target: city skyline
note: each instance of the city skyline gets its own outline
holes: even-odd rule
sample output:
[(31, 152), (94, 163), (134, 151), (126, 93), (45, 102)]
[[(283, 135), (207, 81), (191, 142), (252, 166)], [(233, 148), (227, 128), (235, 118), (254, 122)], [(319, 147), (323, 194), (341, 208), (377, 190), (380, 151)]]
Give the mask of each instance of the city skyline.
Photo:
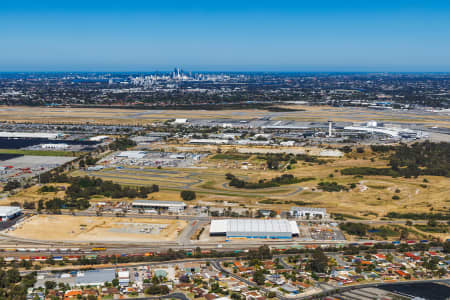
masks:
[(114, 1), (76, 1), (63, 2), (47, 1), (36, 3), (29, 1), (19, 3), (0, 3), (0, 26), (7, 29), (0, 36), (2, 47), (0, 51), (0, 71), (165, 71), (181, 65), (185, 70), (214, 71), (236, 71), (385, 72), (446, 72), (450, 70), (449, 3), (442, 1), (402, 1), (388, 2), (348, 1), (341, 3), (334, 1), (323, 1), (317, 4), (304, 1), (284, 1), (275, 3), (267, 1), (251, 1), (241, 4), (236, 1), (221, 3), (175, 1), (169, 4), (140, 1), (129, 3)]

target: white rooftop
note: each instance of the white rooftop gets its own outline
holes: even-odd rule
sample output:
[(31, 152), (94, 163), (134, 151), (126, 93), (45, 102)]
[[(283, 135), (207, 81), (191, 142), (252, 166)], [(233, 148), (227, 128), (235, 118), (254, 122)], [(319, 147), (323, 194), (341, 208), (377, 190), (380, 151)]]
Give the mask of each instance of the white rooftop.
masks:
[(177, 201), (167, 201), (147, 200), (136, 200), (134, 201), (133, 201), (132, 205), (142, 206), (161, 207), (184, 207), (187, 205), (183, 202)]
[(94, 136), (89, 138), (90, 141), (101, 141), (108, 138), (110, 137), (105, 135), (100, 135), (98, 136)]
[(298, 227), (295, 221), (291, 222), (285, 219), (276, 219), (271, 220), (255, 219), (226, 219), (222, 220), (211, 220), (210, 232), (213, 233), (245, 232), (260, 233), (285, 233), (289, 232), (294, 234), (298, 234)]
[(315, 212), (319, 212), (326, 213), (326, 208), (307, 207), (291, 207), (290, 211), (302, 211)]
[(119, 271), (117, 275), (118, 275), (118, 278), (129, 278), (130, 274), (129, 275), (129, 271)]
[(144, 151), (123, 151), (115, 155), (118, 157), (125, 157), (133, 159), (139, 159), (143, 158), (146, 154), (146, 152)]
[(63, 134), (60, 133), (56, 133), (40, 132), (0, 132), (0, 137), (22, 138), (40, 138), (55, 139)]
[(0, 206), (0, 217), (7, 217), (17, 213), (21, 211), (21, 209), (20, 207), (12, 206)]

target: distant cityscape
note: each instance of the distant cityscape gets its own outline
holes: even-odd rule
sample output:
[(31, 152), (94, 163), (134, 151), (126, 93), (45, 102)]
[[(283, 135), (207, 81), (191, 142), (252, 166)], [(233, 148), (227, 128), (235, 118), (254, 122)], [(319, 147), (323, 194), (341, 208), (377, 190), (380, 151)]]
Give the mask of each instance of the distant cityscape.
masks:
[(203, 72), (185, 71), (179, 67), (170, 72), (125, 73), (0, 73), (0, 104), (15, 105), (112, 105), (142, 107), (162, 107), (200, 105), (208, 106), (229, 105), (261, 106), (276, 103), (284, 103), (367, 107), (379, 109), (399, 108), (408, 109), (419, 107), (450, 108), (450, 73), (326, 73), (214, 72)]

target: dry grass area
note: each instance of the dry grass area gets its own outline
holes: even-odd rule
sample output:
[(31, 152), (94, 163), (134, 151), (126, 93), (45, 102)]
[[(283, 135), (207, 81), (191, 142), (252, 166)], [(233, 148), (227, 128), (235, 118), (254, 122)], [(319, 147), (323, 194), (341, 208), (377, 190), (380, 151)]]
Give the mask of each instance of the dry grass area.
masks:
[(435, 113), (423, 112), (415, 112), (399, 110), (376, 110), (364, 108), (350, 107), (309, 106), (295, 105), (284, 106), (285, 107), (293, 109), (302, 109), (305, 111), (284, 114), (274, 119), (286, 120), (309, 121), (320, 121), (325, 122), (331, 119), (336, 122), (363, 122), (372, 120), (376, 120), (382, 122), (415, 123), (420, 123), (429, 124), (429, 126), (437, 126), (450, 127), (450, 123), (448, 115)]
[[(190, 202), (206, 205), (226, 206), (230, 205), (256, 209), (261, 208), (280, 210), (287, 210), (299, 201), (304, 201), (306, 206), (325, 207), (329, 212), (346, 214), (368, 219), (380, 219), (389, 212), (448, 212), (450, 208), (450, 197), (448, 193), (448, 178), (433, 176), (414, 178), (394, 178), (386, 176), (368, 176), (358, 177), (341, 175), (340, 170), (350, 167), (366, 166), (375, 167), (387, 167), (387, 161), (378, 155), (366, 150), (363, 154), (355, 153), (349, 154), (341, 158), (323, 158), (329, 162), (321, 165), (314, 163), (308, 163), (300, 161), (290, 170), (280, 171), (268, 170), (265, 166), (265, 162), (253, 155), (245, 161), (223, 160), (206, 158), (199, 165), (203, 169), (169, 169), (178, 173), (164, 178), (147, 175), (141, 178), (141, 174), (126, 174), (120, 173), (114, 181), (131, 185), (144, 182), (148, 184), (156, 183), (160, 185), (160, 192), (151, 194), (148, 197), (157, 200), (170, 200), (177, 201), (181, 200), (179, 191), (185, 189), (194, 190), (197, 194), (197, 200)], [(313, 176), (316, 180), (290, 185), (284, 185), (278, 188), (260, 189), (239, 189), (227, 186), (226, 173), (231, 173), (247, 181), (256, 182), (261, 179), (269, 179), (288, 173), (300, 178)], [(324, 192), (316, 189), (319, 181), (336, 182), (341, 185), (356, 184), (356, 188), (349, 191), (335, 192)], [(185, 184), (194, 180), (202, 181), (185, 188)], [(191, 146), (196, 151), (204, 151), (204, 146)], [(248, 169), (241, 169), (244, 162), (249, 163)], [(222, 152), (232, 150), (225, 147)], [(188, 179), (180, 178), (192, 174)], [(424, 184), (424, 177), (430, 182)], [(208, 150), (214, 153), (217, 148)], [(400, 199), (391, 199), (397, 195)], [(303, 191), (297, 191), (302, 186)], [(130, 177), (135, 175), (137, 180)]]
[[(174, 220), (135, 218), (97, 217), (70, 216), (63, 215), (36, 215), (19, 224), (17, 229), (9, 232), (8, 234), (15, 237), (37, 240), (54, 241), (73, 241), (88, 242), (92, 241), (99, 242), (113, 241), (118, 242), (173, 241), (177, 238), (179, 233), (186, 227), (187, 223), (181, 220)], [(165, 228), (148, 233), (141, 232), (141, 228), (156, 227), (160, 225)]]
[[(345, 168), (361, 166), (380, 167), (386, 167), (388, 162), (369, 152), (364, 154), (353, 154), (340, 158), (329, 158), (327, 164), (320, 165), (299, 161), (292, 170), (286, 170), (285, 172), (257, 169), (261, 162), (253, 156), (247, 161), (252, 162), (256, 169), (248, 170), (242, 170), (237, 162), (210, 160), (204, 165), (209, 165), (208, 172), (214, 170), (217, 176), (210, 176), (206, 182), (198, 186), (212, 189), (219, 193), (223, 188), (223, 184), (227, 182), (224, 177), (228, 172), (253, 182), (263, 179), (270, 179), (285, 173), (291, 174), (298, 177), (315, 177), (316, 180), (292, 185), (282, 186), (276, 193), (267, 188), (254, 190), (230, 188), (227, 191), (238, 191), (242, 192), (241, 196), (205, 195), (199, 199), (203, 201), (222, 203), (224, 201), (234, 202), (250, 207), (265, 207), (278, 210), (287, 209), (295, 204), (288, 201), (303, 201), (314, 207), (326, 207), (330, 212), (343, 213), (369, 219), (379, 219), (391, 211), (400, 212), (448, 212), (450, 208), (450, 196), (448, 192), (448, 178), (436, 176), (430, 176), (415, 178), (395, 178), (384, 176), (364, 176), (360, 178), (341, 175), (339, 171)], [(317, 190), (317, 185), (320, 181), (335, 182), (347, 186), (354, 182), (357, 187), (347, 192), (325, 192)], [(286, 196), (289, 191), (293, 191), (300, 186), (304, 188), (302, 192)], [(257, 204), (263, 199), (276, 201), (276, 204)], [(253, 197), (245, 194), (249, 192), (263, 194)], [(401, 199), (395, 200), (391, 198), (396, 195)], [(424, 177), (430, 182), (424, 184)], [(372, 162), (369, 158), (376, 158)], [(283, 192), (281, 189), (288, 190)]]
[[(18, 193), (2, 199), (0, 201), (0, 205), (8, 205), (12, 202), (17, 202), (21, 204), (25, 202), (36, 203), (41, 199), (45, 201), (50, 200), (56, 197), (60, 198), (64, 198), (66, 192), (62, 190), (56, 192), (42, 193), (38, 190), (42, 187), (38, 185), (33, 186), (26, 189), (22, 190)], [(64, 183), (58, 184), (48, 184), (48, 186), (62, 187), (66, 187), (70, 184)]]
[[(265, 166), (265, 161), (261, 160), (255, 154), (246, 160), (248, 169), (242, 169), (243, 161), (223, 160), (206, 158), (198, 165), (202, 168), (188, 168), (184, 169), (164, 168), (176, 173), (159, 174), (140, 170), (135, 172), (123, 170), (113, 174), (109, 173), (104, 179), (130, 185), (155, 184), (160, 185), (160, 192), (149, 194), (148, 199), (181, 201), (180, 190), (194, 190), (198, 198), (190, 204), (217, 206), (238, 206), (253, 209), (265, 208), (285, 211), (303, 201), (306, 206), (324, 207), (333, 213), (341, 213), (367, 219), (380, 219), (390, 212), (447, 213), (450, 209), (450, 196), (448, 192), (448, 178), (433, 176), (414, 178), (394, 178), (386, 176), (368, 176), (358, 177), (341, 175), (340, 170), (350, 167), (364, 166), (377, 167), (387, 167), (387, 160), (376, 154), (367, 151), (362, 154), (355, 153), (339, 158), (326, 158), (327, 164), (308, 163), (300, 161), (290, 170), (280, 171), (268, 170)], [(240, 189), (227, 186), (226, 173), (231, 173), (247, 181), (256, 182), (261, 179), (270, 179), (283, 174), (291, 174), (300, 178), (314, 176), (315, 180), (276, 188), (260, 189)], [(53, 193), (38, 193), (38, 187), (34, 186), (6, 199), (1, 200), (0, 204), (6, 205), (14, 201), (21, 202), (35, 202), (41, 199), (64, 198), (64, 191)], [(341, 185), (357, 184), (355, 189), (339, 192), (324, 192), (316, 189), (319, 181), (336, 182)], [(92, 202), (105, 201), (132, 201), (132, 199), (113, 199), (95, 195), (91, 200)], [(203, 146), (193, 146), (196, 151), (205, 151)], [(76, 170), (72, 176), (86, 175)], [(399, 196), (396, 201), (392, 196)], [(209, 150), (214, 153), (217, 148)], [(231, 148), (221, 150), (225, 152)], [(425, 177), (429, 182), (424, 182)], [(303, 190), (299, 191), (300, 186)]]
[(62, 124), (66, 123), (85, 124), (88, 122), (92, 124), (100, 124), (143, 125), (150, 124), (156, 121), (161, 121), (189, 116), (192, 118), (203, 118), (207, 119), (216, 118), (231, 118), (239, 119), (256, 118), (264, 116), (267, 112), (263, 110), (243, 110), (245, 111), (229, 110), (210, 111), (202, 110), (152, 110), (130, 109), (94, 108), (40, 107), (35, 107), (13, 106), (15, 107), (0, 106), (0, 119), (7, 121), (21, 122), (42, 123), (55, 123)]
[(101, 124), (144, 125), (159, 121), (178, 118), (184, 118), (188, 116), (192, 119), (212, 119), (216, 118), (247, 119), (258, 118), (270, 116), (275, 119), (305, 121), (321, 121), (325, 122), (331, 119), (335, 121), (358, 122), (363, 122), (371, 120), (377, 120), (381, 122), (419, 123), (428, 124), (432, 126), (438, 125), (444, 127), (450, 127), (450, 121), (447, 115), (441, 115), (437, 113), (419, 113), (397, 110), (384, 110), (380, 111), (363, 108), (316, 106), (309, 106), (291, 105), (285, 107), (303, 110), (290, 112), (276, 113), (258, 109), (234, 110), (220, 110), (216, 111), (204, 110), (150, 110), (128, 109), (94, 108), (39, 107), (30, 107), (16, 106), (12, 107), (0, 106), (0, 119), (5, 121), (47, 123), (76, 123), (83, 124), (87, 122)]

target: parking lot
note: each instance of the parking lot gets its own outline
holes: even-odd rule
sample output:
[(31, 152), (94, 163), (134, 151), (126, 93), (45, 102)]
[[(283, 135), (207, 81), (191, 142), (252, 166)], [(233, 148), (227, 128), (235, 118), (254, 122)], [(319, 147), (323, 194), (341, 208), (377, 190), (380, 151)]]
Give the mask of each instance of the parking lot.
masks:
[(197, 163), (206, 155), (204, 154), (198, 154), (185, 152), (183, 153), (167, 152), (145, 151), (128, 151), (124, 152), (120, 152), (110, 155), (98, 162), (98, 164), (111, 167), (124, 166), (137, 166), (160, 167), (172, 167), (185, 168), (194, 166)]
[(54, 156), (41, 156), (26, 155), (22, 156), (18, 156), (7, 160), (0, 161), (0, 181), (7, 181), (11, 179), (21, 179), (35, 176), (41, 174), (59, 166), (75, 159), (77, 157)]

